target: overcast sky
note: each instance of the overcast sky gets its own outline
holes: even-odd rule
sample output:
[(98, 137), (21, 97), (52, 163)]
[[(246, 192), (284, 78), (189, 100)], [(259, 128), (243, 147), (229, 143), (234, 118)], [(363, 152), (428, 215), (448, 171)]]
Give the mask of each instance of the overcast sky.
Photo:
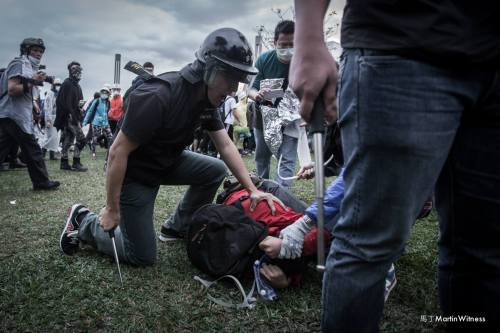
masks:
[[(47, 66), (47, 74), (67, 78), (66, 65), (72, 60), (78, 60), (84, 69), (81, 84), (84, 94), (84, 99), (88, 99), (106, 83), (112, 84), (114, 75), (114, 53), (122, 54), (122, 67), (129, 59), (142, 63), (149, 60), (154, 63), (156, 73), (177, 70), (194, 59), (194, 53), (209, 32), (222, 27), (233, 27), (241, 31), (253, 46), (258, 25), (264, 25), (267, 30), (272, 33), (280, 18), (273, 10), (280, 9), (284, 12), (282, 16), (287, 19), (292, 19), (293, 0), (124, 0), (0, 0), (0, 67), (6, 67), (11, 59), (18, 55), (20, 42), (27, 37), (39, 37), (43, 39), (47, 49), (41, 62)], [(327, 25), (334, 26), (340, 19), (345, 0), (333, 0), (329, 6), (338, 13), (330, 18)], [(121, 89), (127, 89), (135, 75), (121, 69)]]

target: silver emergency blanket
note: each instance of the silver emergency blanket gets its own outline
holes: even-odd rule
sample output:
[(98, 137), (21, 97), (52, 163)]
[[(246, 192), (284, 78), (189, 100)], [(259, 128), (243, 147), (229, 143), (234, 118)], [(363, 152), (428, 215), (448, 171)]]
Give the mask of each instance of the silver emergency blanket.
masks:
[(282, 125), (287, 126), (293, 122), (301, 119), (300, 112), (300, 102), (298, 98), (293, 91), (289, 88), (287, 88), (281, 101), (278, 106), (278, 112), (279, 116), (282, 120)]
[[(299, 107), (300, 103), (298, 98), (289, 87), (287, 88), (282, 99), (277, 107), (262, 106), (261, 109), (263, 124), (264, 139), (270, 150), (274, 156), (279, 157), (278, 154), (279, 149), (282, 143), (282, 129), (295, 121), (300, 119)], [(278, 89), (282, 87), (283, 83), (283, 79), (267, 79), (261, 81), (260, 86), (261, 88)], [(275, 99), (270, 102), (275, 102)]]

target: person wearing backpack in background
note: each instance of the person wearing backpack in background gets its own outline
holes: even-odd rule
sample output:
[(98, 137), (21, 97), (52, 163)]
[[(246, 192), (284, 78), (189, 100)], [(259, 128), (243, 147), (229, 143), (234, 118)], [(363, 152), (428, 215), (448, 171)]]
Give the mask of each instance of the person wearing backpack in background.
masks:
[(223, 121), (226, 130), (231, 140), (233, 140), (233, 131), (234, 117), (234, 113), (236, 109), (237, 102), (235, 97), (236, 95), (236, 91), (232, 92), (231, 93), (231, 94), (227, 96), (225, 101), (222, 107)]
[(94, 100), (88, 109), (88, 110), (83, 121), (83, 126), (90, 124), (92, 130), (91, 151), (93, 160), (96, 158), (96, 145), (99, 139), (104, 136), (106, 139), (106, 148), (109, 149), (113, 140), (113, 136), (108, 121), (108, 112), (110, 108), (109, 96), (110, 92), (108, 88), (103, 87), (100, 91), (100, 98)]
[[(84, 119), (90, 109), (90, 107), (94, 102), (100, 98), (100, 92), (95, 92), (92, 100), (87, 101), (83, 108), (83, 110), (85, 110), (84, 117)], [(92, 125), (89, 125), (88, 128), (85, 138), (87, 144), (90, 152), (92, 149), (92, 137), (93, 139)]]
[(37, 143), (34, 134), (33, 113), (34, 101), (33, 96), (38, 96), (37, 88), (33, 83), (42, 83), (46, 78), (46, 74), (38, 70), (45, 48), (43, 40), (38, 38), (25, 38), (20, 45), (20, 56), (11, 61), (0, 80), (0, 161), (4, 161), (6, 157), (12, 149), (13, 142), (18, 144), (27, 163), (29, 173), (34, 190), (49, 190), (59, 188), (60, 182), (50, 180), (40, 147)]
[[(183, 239), (193, 213), (199, 208), (211, 202), (227, 172), (226, 165), (240, 181), (248, 192), (253, 208), (259, 201), (265, 201), (275, 211), (273, 200), (279, 200), (270, 194), (259, 191), (252, 182), (241, 158), (223, 126), (217, 108), (229, 93), (236, 90), (239, 82), (247, 83), (257, 71), (252, 65), (253, 57), (249, 43), (239, 31), (231, 28), (223, 28), (214, 31), (207, 36), (196, 53), (196, 60), (179, 71), (165, 73), (151, 78), (132, 91), (126, 102), (125, 116), (110, 151), (106, 176), (106, 205), (99, 214), (92, 213), (84, 205), (76, 204), (72, 207), (60, 236), (59, 245), (63, 254), (72, 255), (79, 249), (79, 241), (93, 245), (102, 253), (113, 256), (112, 244), (108, 232), (114, 230), (118, 255), (122, 262), (142, 266), (153, 265), (156, 261), (156, 239), (153, 220), (154, 205), (160, 185), (190, 185), (175, 212), (163, 225), (160, 232), (163, 240)], [(185, 149), (193, 140), (193, 132), (199, 125), (208, 130), (224, 161), (192, 152)]]

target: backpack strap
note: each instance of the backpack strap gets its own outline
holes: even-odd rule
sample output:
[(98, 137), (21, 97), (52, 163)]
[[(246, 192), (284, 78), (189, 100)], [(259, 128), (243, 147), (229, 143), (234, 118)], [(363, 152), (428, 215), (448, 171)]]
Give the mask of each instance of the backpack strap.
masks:
[(102, 98), (98, 98), (96, 101), (91, 104), (91, 109), (89, 110), (91, 113), (90, 117), (89, 115), (89, 119), (88, 123), (92, 126), (93, 121), (95, 117), (97, 110), (100, 104), (100, 99)]
[(226, 96), (226, 98), (222, 106), (222, 110), (223, 110), (225, 116), (223, 120), (223, 123), (225, 123), (225, 122), (228, 117), (232, 112), (232, 110), (231, 108), (227, 114), (225, 114), (226, 110), (226, 103), (228, 99), (233, 98), (235, 97), (230, 96)]
[[(263, 263), (268, 261), (270, 259), (264, 254), (260, 259), (255, 261), (253, 265), (254, 280), (251, 289), (248, 294), (246, 294), (243, 287), (238, 279), (231, 275), (225, 275), (213, 281), (209, 281), (201, 278), (198, 276), (194, 276), (194, 280), (198, 281), (207, 289), (207, 298), (213, 302), (226, 308), (243, 309), (247, 308), (252, 310), (256, 305), (257, 299), (253, 295), (255, 290), (261, 298), (267, 301), (275, 301), (278, 299), (278, 295), (275, 291), (261, 275), (260, 270)], [(225, 278), (229, 278), (233, 280), (238, 288), (243, 297), (243, 301), (237, 304), (224, 301), (209, 294), (208, 293), (209, 289), (219, 281)]]
[[(253, 309), (256, 305), (256, 299), (253, 295), (255, 288), (255, 279), (252, 285), (250, 292), (246, 294), (243, 287), (240, 282), (237, 278), (231, 275), (225, 275), (213, 281), (205, 280), (198, 276), (194, 276), (194, 280), (198, 281), (206, 288), (207, 294), (207, 298), (211, 301), (217, 304), (227, 308), (240, 309)], [(209, 294), (209, 289), (214, 285), (220, 280), (226, 278), (228, 278), (234, 281), (240, 292), (243, 297), (243, 301), (240, 303), (232, 303), (224, 301)]]
[(253, 265), (253, 269), (255, 280), (254, 285), (257, 289), (257, 292), (260, 297), (268, 301), (274, 301), (278, 299), (278, 295), (274, 289), (261, 274), (260, 271), (262, 264), (269, 261), (269, 259), (265, 253), (260, 259), (255, 261)]
[(246, 200), (250, 198), (248, 195), (244, 195), (246, 196), (242, 196), (239, 198), (234, 202), (231, 204), (233, 205), (239, 209), (242, 209), (240, 210), (244, 211), (244, 207), (243, 207), (241, 202)]

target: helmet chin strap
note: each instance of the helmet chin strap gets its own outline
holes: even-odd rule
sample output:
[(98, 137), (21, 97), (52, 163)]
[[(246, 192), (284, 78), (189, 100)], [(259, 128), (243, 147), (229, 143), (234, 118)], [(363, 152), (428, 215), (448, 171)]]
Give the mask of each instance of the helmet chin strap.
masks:
[(205, 82), (204, 87), (205, 85), (205, 98), (204, 102), (206, 106), (212, 106), (208, 96), (208, 86)]

